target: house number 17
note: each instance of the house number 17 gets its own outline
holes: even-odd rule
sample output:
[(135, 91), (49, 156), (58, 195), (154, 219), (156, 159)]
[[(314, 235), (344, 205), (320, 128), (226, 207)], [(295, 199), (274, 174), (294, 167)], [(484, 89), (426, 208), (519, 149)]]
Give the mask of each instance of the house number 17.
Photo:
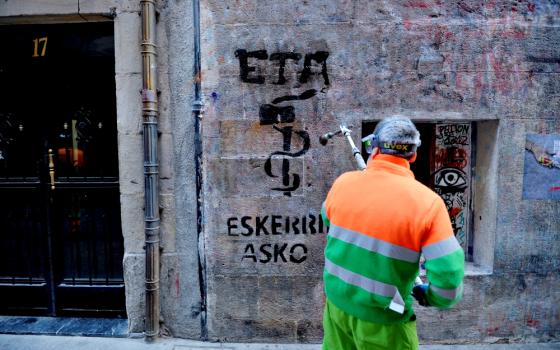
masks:
[[(46, 52), (47, 43), (48, 37), (43, 37), (41, 38), (37, 38), (33, 39), (34, 47), (34, 49), (32, 57), (41, 57), (45, 56)], [(41, 43), (42, 45), (39, 55), (39, 47)]]

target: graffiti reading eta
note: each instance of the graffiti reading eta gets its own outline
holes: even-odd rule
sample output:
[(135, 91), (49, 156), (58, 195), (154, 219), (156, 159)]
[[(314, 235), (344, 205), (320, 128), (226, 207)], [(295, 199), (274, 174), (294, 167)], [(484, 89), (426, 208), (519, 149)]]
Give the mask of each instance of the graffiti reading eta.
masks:
[[(296, 95), (290, 94), (274, 98), (271, 102), (265, 101), (259, 107), (259, 120), (261, 125), (270, 125), (283, 136), (283, 149), (279, 151), (273, 151), (267, 159), (264, 166), (266, 175), (273, 178), (282, 176), (282, 187), (273, 187), (272, 190), (281, 192), (286, 196), (291, 196), (293, 191), (297, 190), (301, 183), (301, 174), (290, 173), (290, 159), (302, 156), (309, 150), (310, 142), (308, 133), (303, 130), (295, 130), (293, 125), (283, 126), (277, 126), (278, 123), (293, 123), (296, 119), (296, 110), (293, 103), (310, 99), (314, 97), (320, 92), (324, 92), (330, 84), (327, 68), (327, 60), (329, 53), (325, 51), (319, 51), (308, 53), (304, 55), (296, 52), (277, 52), (269, 54), (266, 50), (249, 51), (244, 49), (237, 49), (235, 55), (239, 61), (239, 73), (242, 83), (264, 85), (267, 81), (274, 85), (289, 85), (290, 81), (286, 76), (286, 64), (288, 60), (292, 61), (297, 64), (303, 58), (301, 70), (297, 72), (297, 78), (289, 88), (299, 87), (307, 84), (320, 82), (322, 88), (308, 88)], [(257, 69), (260, 60), (270, 64), (278, 65), (277, 78), (268, 78)], [(301, 138), (303, 145), (301, 149), (293, 151), (291, 146), (293, 136)], [(281, 171), (273, 170), (272, 157), (282, 157)]]

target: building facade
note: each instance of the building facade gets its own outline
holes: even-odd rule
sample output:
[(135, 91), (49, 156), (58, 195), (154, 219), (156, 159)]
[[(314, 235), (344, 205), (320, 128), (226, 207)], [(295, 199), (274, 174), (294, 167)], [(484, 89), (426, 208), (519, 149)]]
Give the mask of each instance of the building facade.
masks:
[[(1, 98), (0, 103), (0, 184), (3, 199), (2, 266), (0, 289), (3, 295), (2, 314), (128, 318), (129, 333), (145, 332), (146, 294), (157, 288), (159, 330), (177, 337), (225, 341), (312, 342), (321, 341), (323, 247), (328, 233), (320, 218), (320, 205), (336, 176), (355, 167), (348, 142), (336, 137), (323, 147), (318, 137), (347, 124), (356, 142), (371, 132), (378, 120), (391, 115), (406, 115), (415, 121), (423, 137), (418, 159), (413, 168), (417, 178), (443, 196), (457, 237), (465, 249), (467, 262), (463, 301), (452, 310), (417, 309), (419, 334), (423, 342), (547, 341), (558, 338), (560, 200), (560, 5), (553, 1), (261, 1), (5, 0), (0, 3), (0, 36), (7, 45), (0, 59)], [(153, 236), (146, 236), (146, 180), (157, 174), (157, 211), (159, 244), (156, 277), (146, 258)], [(145, 7), (155, 6), (155, 61), (147, 61)], [(157, 100), (157, 148), (146, 137), (146, 105)], [(150, 70), (158, 90), (146, 88), (146, 72)], [(146, 149), (157, 150), (157, 165), (146, 156)]]

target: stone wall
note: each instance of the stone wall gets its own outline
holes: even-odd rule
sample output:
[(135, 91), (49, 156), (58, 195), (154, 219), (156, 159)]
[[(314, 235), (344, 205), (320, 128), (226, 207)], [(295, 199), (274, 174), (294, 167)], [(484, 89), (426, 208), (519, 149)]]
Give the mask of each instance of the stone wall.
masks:
[(321, 278), (325, 232), (317, 226), (319, 208), (335, 176), (354, 167), (346, 141), (338, 139), (325, 147), (319, 145), (318, 137), (343, 122), (354, 125), (354, 139), (360, 138), (362, 122), (396, 114), (407, 115), (417, 121), (474, 121), (480, 130), (473, 155), (479, 163), (473, 174), (474, 262), (469, 265), (464, 302), (451, 311), (418, 310), (420, 338), (428, 342), (489, 341), (496, 338), (546, 339), (558, 335), (558, 266), (559, 201), (521, 200), (525, 133), (557, 133), (559, 129), (559, 5), (546, 1), (307, 1), (298, 2), (202, 0), (203, 84), (206, 106), (203, 122), (204, 158), (204, 231), (209, 335), (213, 340), (314, 342), (320, 340), (323, 297)]

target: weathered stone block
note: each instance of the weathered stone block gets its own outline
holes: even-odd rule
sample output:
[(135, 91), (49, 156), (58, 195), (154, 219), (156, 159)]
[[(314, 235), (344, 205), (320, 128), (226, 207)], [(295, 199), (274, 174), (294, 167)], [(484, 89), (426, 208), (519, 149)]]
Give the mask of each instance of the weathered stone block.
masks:
[(299, 136), (298, 132), (305, 131), (304, 125), (298, 122), (289, 125), (292, 129), (289, 135), (284, 136), (282, 130), (285, 126), (262, 125), (258, 122), (249, 120), (224, 120), (219, 122), (217, 131), (220, 137), (219, 145), (219, 149), (216, 150), (220, 156), (225, 158), (232, 157), (268, 157), (273, 151), (282, 151), (288, 136), (292, 136), (289, 140), (289, 144), (290, 148), (294, 153), (304, 148), (306, 137)]
[(322, 319), (320, 316), (319, 318), (309, 319), (304, 319), (297, 321), (296, 328), (297, 337), (296, 339), (298, 343), (322, 343), (323, 335), (323, 326)]
[(256, 239), (237, 239), (217, 237), (213, 240), (223, 245), (220, 250), (212, 249), (207, 251), (207, 260), (213, 264), (209, 268), (214, 274), (265, 275), (283, 275), (292, 276), (304, 274), (311, 276), (321, 276), (323, 265), (322, 248), (318, 241), (324, 240), (324, 237), (316, 237), (310, 236), (305, 238), (293, 239), (271, 238), (267, 237)]
[[(252, 158), (248, 159), (238, 158), (225, 158), (218, 160), (210, 160), (207, 162), (208, 176), (212, 189), (217, 193), (221, 193), (228, 197), (269, 197), (270, 195), (281, 196), (286, 192), (282, 189), (288, 189), (287, 192), (292, 196), (301, 196), (303, 191), (301, 186), (291, 190), (297, 183), (304, 183), (305, 179), (304, 172), (304, 158), (299, 157), (295, 158), (290, 157), (289, 162), (289, 167), (292, 173), (284, 174), (285, 167), (284, 162), (288, 161), (288, 157), (278, 156), (273, 156), (270, 158)], [(270, 167), (270, 171), (267, 174), (267, 163)]]
[(159, 192), (162, 194), (169, 194), (173, 193), (174, 187), (174, 154), (173, 135), (168, 133), (161, 133), (159, 139), (158, 143), (159, 163)]
[(208, 327), (208, 334), (210, 339), (225, 342), (264, 342), (279, 341), (283, 339), (288, 342), (295, 342), (296, 326), (294, 322), (283, 321), (280, 315), (277, 319), (268, 321), (248, 320), (241, 320), (234, 318), (216, 319), (212, 319)]
[(161, 263), (160, 278), (160, 289), (161, 311), (161, 316), (163, 320), (165, 328), (172, 332), (167, 336), (175, 336), (174, 331), (178, 323), (180, 318), (185, 317), (185, 313), (180, 308), (180, 300), (182, 288), (186, 286), (181, 286), (181, 282), (179, 270), (179, 257), (174, 253), (166, 253), (165, 248), (160, 258)]
[(129, 333), (140, 333), (144, 331), (145, 305), (145, 282), (143, 277), (145, 270), (145, 259), (143, 254), (135, 254), (125, 253), (123, 260), (124, 277), (126, 286), (125, 290), (126, 296), (126, 303), (127, 315), (129, 322)]
[(144, 252), (143, 248), (144, 246), (144, 216), (143, 212), (144, 202), (144, 198), (143, 194), (121, 194), (121, 216), (122, 232), (124, 239), (124, 248), (126, 253), (136, 254)]
[[(251, 276), (222, 276), (216, 275), (213, 279), (212, 283), (208, 285), (210, 292), (211, 290), (212, 298), (208, 300), (214, 303), (208, 305), (215, 314), (217, 319), (230, 319), (234, 318), (240, 320), (252, 320), (258, 318), (259, 286), (259, 282), (258, 278)], [(221, 302), (230, 307), (224, 308), (220, 307)], [(219, 300), (219, 304), (215, 303)]]
[[(158, 72), (158, 89), (161, 93), (158, 94), (158, 131), (161, 133), (167, 133), (172, 134), (174, 130), (172, 124), (172, 117), (170, 107), (171, 101), (171, 97), (172, 93), (169, 89), (169, 74), (166, 72), (162, 74)], [(189, 115), (187, 116), (177, 116), (183, 119), (192, 117)], [(166, 70), (165, 66), (159, 68)]]
[[(115, 51), (116, 55), (115, 60), (115, 69), (117, 74), (122, 73), (142, 73), (142, 60), (140, 52), (141, 34), (141, 16), (137, 13), (132, 12), (130, 13), (120, 13), (115, 19)], [(142, 88), (140, 84), (140, 90)]]
[(114, 10), (119, 15), (123, 12), (140, 12), (140, 1), (130, 0), (79, 0), (80, 12), (85, 14), (106, 13), (110, 13)]
[(79, 9), (78, 0), (43, 0), (39, 1), (35, 0), (4, 0), (0, 6), (0, 16), (15, 16), (48, 15), (77, 14)]
[(141, 74), (116, 74), (116, 87), (117, 109), (117, 129), (119, 133), (126, 134), (140, 134), (142, 131), (142, 124), (143, 120), (142, 115), (142, 101), (141, 97), (142, 83), (142, 78)]
[[(139, 194), (144, 192), (144, 173), (143, 164), (144, 160), (143, 151), (143, 136), (138, 134), (118, 134), (118, 149), (120, 162), (119, 163), (119, 168), (120, 188), (121, 194)], [(126, 159), (126, 162), (122, 161)]]
[(213, 208), (217, 214), (206, 221), (206, 257), (209, 271), (217, 275), (267, 275), (314, 276), (321, 278), (323, 265), (323, 249), (326, 238), (326, 228), (319, 219), (320, 206), (307, 206), (299, 200), (279, 198), (273, 201), (265, 197), (246, 200), (223, 200), (220, 205)]
[(350, 21), (352, 13), (352, 1), (334, 1), (328, 2), (315, 0), (303, 2), (279, 2), (272, 0), (261, 1), (259, 0), (252, 0), (250, 1), (245, 1), (242, 7), (233, 1), (206, 1), (202, 3), (204, 11), (205, 22), (209, 25), (211, 19), (214, 23), (225, 24), (286, 24), (307, 25), (321, 23), (337, 23)]
[(322, 278), (314, 274), (308, 274), (299, 276), (264, 276), (259, 278), (258, 287), (259, 300), (258, 307), (258, 318), (264, 320), (273, 319), (281, 315), (284, 320), (292, 320), (296, 321), (306, 319), (321, 320), (322, 316), (324, 301)]
[(175, 204), (175, 199), (173, 194), (165, 194), (161, 193), (160, 196), (160, 206), (161, 210), (160, 213), (160, 236), (161, 242), (160, 244), (164, 252), (169, 253), (176, 252), (176, 227)]

